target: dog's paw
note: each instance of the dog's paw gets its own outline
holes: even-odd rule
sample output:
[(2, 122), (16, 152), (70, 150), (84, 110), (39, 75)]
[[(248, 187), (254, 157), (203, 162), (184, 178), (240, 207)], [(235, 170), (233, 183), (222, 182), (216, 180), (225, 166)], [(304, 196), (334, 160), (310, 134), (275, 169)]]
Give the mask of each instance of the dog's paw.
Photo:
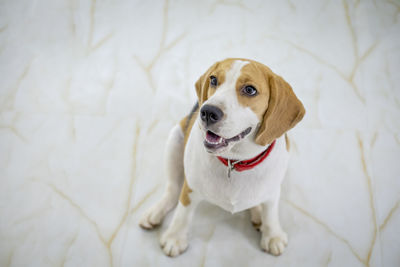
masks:
[(163, 213), (156, 207), (152, 207), (143, 215), (139, 221), (139, 226), (144, 229), (149, 230), (153, 229), (161, 224), (161, 222), (163, 218)]
[(278, 234), (270, 235), (262, 234), (261, 243), (261, 248), (265, 251), (273, 255), (277, 256), (282, 254), (286, 247), (288, 242), (287, 234), (283, 231)]
[(175, 257), (181, 254), (187, 249), (188, 245), (187, 238), (183, 236), (174, 234), (171, 234), (167, 232), (161, 237), (160, 244), (166, 256)]

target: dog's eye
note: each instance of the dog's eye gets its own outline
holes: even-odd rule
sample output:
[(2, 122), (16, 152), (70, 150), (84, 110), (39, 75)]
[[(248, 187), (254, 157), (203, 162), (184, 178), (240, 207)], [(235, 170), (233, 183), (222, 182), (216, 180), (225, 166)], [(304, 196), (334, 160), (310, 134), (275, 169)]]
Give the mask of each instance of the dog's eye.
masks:
[(242, 92), (244, 94), (250, 96), (255, 96), (257, 94), (257, 90), (252, 86), (248, 85), (248, 86), (243, 87)]
[(210, 76), (210, 84), (212, 87), (216, 87), (218, 85), (218, 81), (216, 77), (214, 76)]

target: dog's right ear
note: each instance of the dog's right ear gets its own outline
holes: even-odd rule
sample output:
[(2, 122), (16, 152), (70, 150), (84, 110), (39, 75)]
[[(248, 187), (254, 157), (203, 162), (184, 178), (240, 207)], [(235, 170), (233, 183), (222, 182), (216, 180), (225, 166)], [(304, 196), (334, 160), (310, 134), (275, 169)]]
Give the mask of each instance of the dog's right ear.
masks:
[(204, 74), (196, 81), (195, 86), (198, 99), (199, 106), (200, 106), (206, 101), (207, 95), (207, 93), (205, 89), (203, 89), (205, 86), (204, 82), (204, 78), (205, 74)]
[(195, 86), (198, 99), (199, 106), (200, 106), (208, 99), (209, 79), (211, 73), (217, 63), (216, 63), (207, 70), (204, 74), (200, 76), (200, 78), (196, 81)]

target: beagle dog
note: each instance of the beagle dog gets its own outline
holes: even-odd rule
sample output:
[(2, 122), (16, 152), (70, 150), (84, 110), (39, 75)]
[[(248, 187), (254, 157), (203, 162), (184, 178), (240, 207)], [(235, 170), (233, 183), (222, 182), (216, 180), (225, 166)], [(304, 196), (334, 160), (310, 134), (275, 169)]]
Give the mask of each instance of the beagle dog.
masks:
[(281, 183), (284, 177), (289, 157), (289, 141), (285, 133), (296, 125), (304, 117), (305, 109), (292, 90), (291, 86), (281, 77), (272, 72), (268, 67), (256, 61), (245, 59), (229, 58), (214, 64), (201, 76), (195, 84), (198, 102), (189, 115), (171, 130), (166, 147), (166, 159), (167, 187), (160, 201), (150, 208), (140, 220), (139, 225), (145, 229), (151, 229), (160, 224), (167, 213), (177, 205), (171, 224), (161, 238), (160, 242), (165, 254), (173, 257), (183, 253), (188, 246), (188, 229), (194, 209), (200, 200), (206, 200), (232, 213), (249, 209), (253, 224), (259, 226), (262, 234), (261, 249), (274, 255), (281, 255), (288, 242), (287, 234), (281, 228), (278, 216), (278, 207)]

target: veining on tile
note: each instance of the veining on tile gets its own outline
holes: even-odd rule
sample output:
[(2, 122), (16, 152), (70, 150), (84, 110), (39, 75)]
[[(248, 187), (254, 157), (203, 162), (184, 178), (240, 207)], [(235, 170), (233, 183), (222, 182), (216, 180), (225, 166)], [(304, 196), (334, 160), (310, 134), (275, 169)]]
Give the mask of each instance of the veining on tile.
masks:
[(181, 34), (168, 44), (167, 45), (166, 41), (168, 30), (168, 20), (169, 0), (165, 0), (164, 3), (162, 18), (161, 22), (162, 28), (162, 32), (160, 44), (158, 49), (156, 53), (147, 64), (143, 62), (139, 55), (133, 55), (134, 60), (136, 61), (143, 70), (147, 76), (148, 82), (154, 93), (156, 90), (156, 84), (153, 76), (152, 71), (154, 67), (163, 55), (175, 46), (179, 42), (185, 37), (185, 33)]

